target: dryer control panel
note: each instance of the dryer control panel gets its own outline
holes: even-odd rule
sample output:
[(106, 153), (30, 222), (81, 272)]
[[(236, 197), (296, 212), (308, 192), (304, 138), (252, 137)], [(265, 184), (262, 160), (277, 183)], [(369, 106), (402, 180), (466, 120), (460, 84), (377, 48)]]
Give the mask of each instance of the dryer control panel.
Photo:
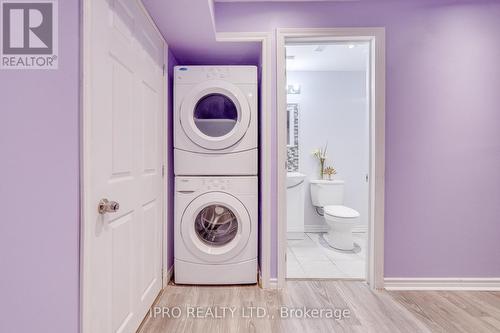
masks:
[(236, 84), (257, 84), (257, 67), (253, 66), (176, 66), (174, 69), (174, 80), (175, 84), (194, 84), (209, 80), (222, 80)]

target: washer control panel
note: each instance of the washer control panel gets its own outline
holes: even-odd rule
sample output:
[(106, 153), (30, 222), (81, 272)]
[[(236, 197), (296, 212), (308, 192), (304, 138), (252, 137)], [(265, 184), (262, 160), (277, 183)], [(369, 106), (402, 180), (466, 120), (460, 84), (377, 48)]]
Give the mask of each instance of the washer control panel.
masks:
[(210, 178), (204, 180), (204, 184), (206, 189), (210, 191), (213, 190), (218, 190), (225, 191), (229, 189), (230, 188), (230, 184), (228, 179), (222, 178)]
[(217, 191), (229, 193), (233, 195), (257, 195), (258, 191), (258, 176), (246, 176), (224, 177), (182, 176), (177, 176), (175, 179), (175, 189), (176, 195), (185, 196), (183, 195), (192, 196), (197, 196), (207, 192), (217, 192)]

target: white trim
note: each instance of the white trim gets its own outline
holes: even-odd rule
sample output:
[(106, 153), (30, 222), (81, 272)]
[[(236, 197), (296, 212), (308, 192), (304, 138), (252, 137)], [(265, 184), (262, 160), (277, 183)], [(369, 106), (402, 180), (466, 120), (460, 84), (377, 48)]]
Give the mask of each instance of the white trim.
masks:
[(304, 231), (287, 231), (287, 240), (301, 240), (306, 239), (306, 232)]
[[(278, 279), (276, 278), (270, 278), (267, 283), (267, 287), (264, 289), (278, 289)], [(258, 275), (257, 275), (259, 287), (264, 288), (262, 285), (262, 276), (260, 271)]]
[(174, 266), (173, 264), (170, 268), (163, 270), (163, 275), (162, 279), (163, 279), (162, 285), (162, 289), (165, 289), (168, 285), (172, 279), (174, 270)]
[(216, 40), (220, 42), (261, 42), (262, 61), (261, 68), (261, 87), (260, 91), (261, 97), (260, 124), (260, 175), (261, 207), (261, 256), (259, 277), (261, 274), (261, 279), (260, 284), (263, 289), (273, 288), (271, 276), (271, 257), (272, 239), (271, 235), (272, 211), (272, 177), (273, 171), (271, 166), (272, 160), (272, 112), (271, 85), (272, 79), (271, 75), (272, 53), (272, 33), (266, 32), (238, 32), (234, 33), (216, 33)]
[(385, 278), (384, 282), (386, 290), (414, 290), (418, 291), (431, 290), (468, 291), (500, 291), (500, 278)]
[(277, 153), (277, 168), (276, 172), (277, 178), (277, 196), (276, 200), (277, 218), (277, 233), (276, 237), (277, 245), (277, 283), (279, 288), (284, 288), (286, 284), (286, 248), (287, 244), (286, 235), (286, 178), (287, 166), (286, 145), (287, 141), (286, 124), (286, 109), (287, 105), (286, 86), (286, 56), (285, 41), (287, 34), (285, 30), (277, 29), (276, 34), (276, 100), (277, 104), (276, 109), (276, 127), (277, 145), (276, 149)]
[[(88, 291), (86, 285), (88, 271), (86, 258), (88, 258), (90, 249), (86, 246), (87, 240), (85, 236), (87, 231), (85, 225), (86, 212), (95, 209), (94, 203), (88, 200), (88, 190), (90, 187), (89, 176), (90, 168), (90, 142), (91, 138), (90, 131), (90, 109), (91, 103), (90, 94), (92, 79), (91, 72), (91, 49), (94, 43), (91, 39), (92, 25), (92, 7), (93, 0), (83, 0), (81, 4), (82, 17), (81, 26), (80, 89), (80, 140), (79, 144), (80, 150), (80, 239), (79, 247), (80, 259), (79, 293), (80, 297), (79, 326), (79, 331), (84, 333), (90, 319), (89, 314), (85, 311), (88, 307), (85, 302), (88, 298)], [(164, 181), (165, 185), (163, 189), (162, 198), (163, 205), (162, 228), (164, 235), (162, 239), (162, 264), (166, 266), (167, 254), (164, 250), (168, 236), (166, 233), (166, 217), (167, 201), (170, 196), (166, 186), (167, 176), (165, 176)], [(141, 0), (135, 0), (146, 16), (148, 20), (164, 44), (164, 63), (168, 60), (165, 57), (168, 53), (168, 46), (163, 36), (154, 22), (149, 13), (145, 8)], [(164, 119), (163, 136), (166, 137), (168, 129), (166, 119), (168, 108), (167, 101), (168, 75), (165, 75), (163, 92), (164, 98)], [(167, 147), (165, 147), (163, 159), (165, 168), (167, 168), (166, 157), (167, 159)], [(167, 169), (165, 175), (168, 175)], [(166, 146), (165, 139), (163, 141)]]
[(89, 315), (86, 310), (86, 290), (85, 285), (87, 280), (86, 267), (87, 264), (85, 260), (89, 255), (89, 250), (85, 245), (86, 242), (85, 237), (86, 232), (85, 223), (85, 211), (89, 209), (88, 198), (85, 190), (89, 185), (89, 181), (86, 176), (89, 172), (89, 162), (86, 157), (90, 155), (87, 142), (90, 141), (89, 129), (87, 125), (90, 121), (90, 115), (85, 110), (89, 108), (90, 103), (89, 90), (90, 92), (91, 72), (89, 62), (90, 62), (92, 41), (91, 43), (91, 9), (92, 0), (85, 0), (81, 2), (82, 19), (81, 26), (81, 41), (80, 46), (81, 50), (80, 65), (80, 119), (80, 219), (80, 242), (79, 246), (80, 260), (79, 283), (79, 301), (80, 305), (79, 320), (79, 332), (83, 332), (90, 319)]
[(277, 237), (278, 259), (278, 287), (285, 287), (286, 265), (285, 259), (286, 247), (286, 171), (285, 167), (286, 157), (286, 114), (285, 110), (286, 104), (286, 77), (285, 44), (286, 39), (321, 40), (330, 40), (334, 41), (343, 40), (357, 40), (370, 42), (371, 47), (370, 72), (374, 74), (370, 78), (370, 175), (370, 192), (369, 244), (367, 266), (367, 282), (374, 289), (383, 288), (384, 280), (384, 207), (385, 185), (385, 28), (338, 28), (312, 29), (292, 28), (290, 29), (277, 29), (276, 35), (277, 93), (277, 152), (278, 157), (277, 184), (278, 233)]
[[(268, 282), (267, 287), (264, 289), (278, 289), (278, 285), (277, 278), (270, 278)], [(265, 288), (262, 285), (262, 279), (261, 272), (259, 272), (258, 277), (258, 284), (261, 288)]]
[(368, 226), (366, 225), (355, 225), (352, 230), (353, 233), (367, 233), (368, 231)]
[(143, 2), (143, 0), (135, 0), (141, 9), (153, 28), (156, 32), (165, 45), (167, 45), (167, 43), (163, 35), (160, 30), (156, 24), (156, 23), (145, 6)]
[(276, 278), (271, 278), (269, 281), (269, 287), (267, 288), (272, 289), (278, 289), (278, 279)]
[[(327, 224), (318, 224), (310, 225), (306, 224), (304, 227), (304, 232), (307, 233), (322, 233), (327, 232), (331, 229), (330, 228)], [(364, 233), (368, 232), (368, 226), (364, 225), (354, 225), (352, 231), (354, 233)]]
[(323, 224), (307, 225), (308, 224), (304, 225), (304, 232), (307, 233), (321, 233), (328, 232), (330, 228), (327, 224)]

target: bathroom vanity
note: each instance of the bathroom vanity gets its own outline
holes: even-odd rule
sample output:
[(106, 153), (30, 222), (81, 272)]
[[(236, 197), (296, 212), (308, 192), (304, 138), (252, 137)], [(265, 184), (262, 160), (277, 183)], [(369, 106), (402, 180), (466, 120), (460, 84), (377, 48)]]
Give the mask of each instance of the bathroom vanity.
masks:
[(287, 239), (302, 239), (305, 237), (304, 230), (304, 216), (305, 194), (305, 181), (306, 175), (296, 172), (289, 172), (287, 175)]

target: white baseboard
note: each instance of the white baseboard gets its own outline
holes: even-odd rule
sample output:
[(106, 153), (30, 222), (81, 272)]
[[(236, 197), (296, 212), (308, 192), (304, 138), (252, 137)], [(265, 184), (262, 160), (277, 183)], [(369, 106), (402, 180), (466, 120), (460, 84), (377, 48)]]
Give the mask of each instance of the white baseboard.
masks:
[(298, 232), (291, 232), (287, 231), (287, 240), (303, 240), (306, 236), (305, 232), (304, 231)]
[(165, 271), (163, 277), (163, 288), (165, 288), (169, 283), (172, 279), (173, 275), (174, 265), (173, 265)]
[(329, 227), (327, 224), (308, 225), (307, 226), (307, 223), (304, 227), (304, 232), (309, 233), (315, 233), (328, 232), (330, 228)]
[(276, 278), (270, 278), (269, 285), (269, 289), (278, 289), (278, 279)]
[[(327, 224), (320, 224), (316, 225), (305, 225), (304, 228), (304, 232), (309, 233), (318, 233), (327, 232), (331, 229), (330, 228)], [(354, 225), (352, 231), (356, 233), (367, 232), (368, 232), (368, 226), (366, 225)]]
[[(277, 278), (270, 278), (269, 281), (267, 288), (264, 289), (277, 289), (278, 287), (278, 285)], [(260, 269), (259, 268), (258, 277), (258, 284), (260, 288), (263, 288), (262, 281), (262, 277)]]
[(384, 278), (384, 288), (387, 290), (412, 290), (416, 291), (421, 290), (438, 290), (461, 291), (500, 291), (500, 278)]
[(368, 226), (366, 225), (357, 225), (353, 227), (352, 231), (355, 233), (367, 233), (368, 231)]

